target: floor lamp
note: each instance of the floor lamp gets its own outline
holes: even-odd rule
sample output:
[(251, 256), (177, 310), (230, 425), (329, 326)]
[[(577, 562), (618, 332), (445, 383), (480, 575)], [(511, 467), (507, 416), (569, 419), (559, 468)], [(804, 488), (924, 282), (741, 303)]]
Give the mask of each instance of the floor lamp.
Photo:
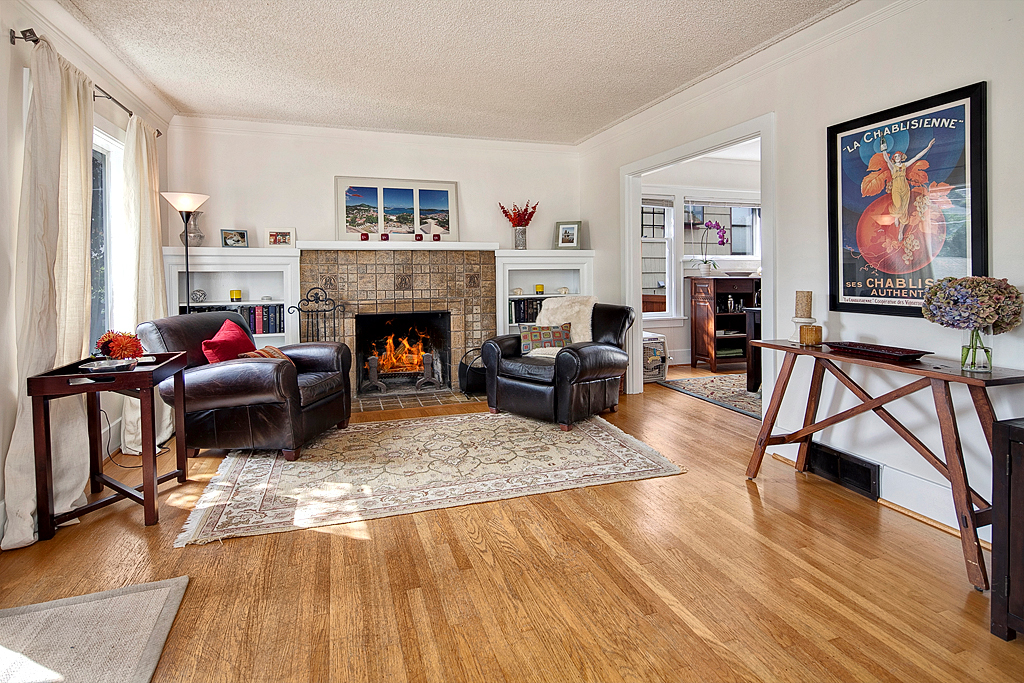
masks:
[(185, 229), (183, 241), (184, 245), (184, 258), (186, 278), (186, 313), (191, 314), (191, 288), (189, 262), (188, 223), (192, 215), (203, 203), (209, 199), (208, 195), (194, 193), (162, 192), (161, 194), (164, 198), (174, 209), (178, 211), (185, 225)]

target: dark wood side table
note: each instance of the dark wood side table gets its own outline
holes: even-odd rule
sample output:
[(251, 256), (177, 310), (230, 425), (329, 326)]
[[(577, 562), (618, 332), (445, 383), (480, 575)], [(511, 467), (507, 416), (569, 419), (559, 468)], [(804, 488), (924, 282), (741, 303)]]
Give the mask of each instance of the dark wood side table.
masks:
[(750, 343), (761, 339), (761, 307), (755, 307), (745, 308), (747, 341), (746, 356), (747, 360), (746, 383), (746, 390), (751, 393), (756, 392), (761, 388), (762, 376), (761, 350)]
[(991, 600), (991, 633), (1005, 640), (1012, 640), (1018, 631), (1024, 631), (1024, 418), (995, 423), (993, 434), (993, 512), (992, 547), (993, 585)]
[[(806, 347), (787, 340), (751, 341), (753, 346), (786, 352), (747, 470), (748, 479), (756, 477), (767, 446), (800, 443), (796, 469), (805, 472), (808, 448), (814, 433), (868, 411), (873, 411), (916, 451), (951, 482), (952, 495), (960, 526), (961, 541), (970, 581), (979, 590), (989, 589), (989, 582), (976, 528), (992, 524), (993, 507), (969, 486), (950, 390), (952, 383), (965, 384), (969, 390), (990, 450), (993, 445), (994, 411), (986, 387), (1005, 385), (1024, 384), (1024, 370), (993, 368), (992, 373), (964, 373), (957, 362), (931, 358), (910, 362), (897, 362), (857, 356), (830, 350), (828, 346)], [(945, 461), (941, 460), (913, 433), (883, 408), (885, 404), (926, 388), (931, 389), (941, 434)], [(800, 356), (813, 357), (814, 364), (807, 400), (803, 428), (790, 434), (771, 435), (796, 359)], [(837, 366), (838, 361), (918, 376), (917, 380), (877, 397), (872, 397), (842, 370)], [(859, 405), (815, 422), (824, 374), (826, 370), (862, 401)]]
[[(27, 379), (27, 394), (32, 397), (33, 409), (39, 540), (52, 539), (58, 525), (125, 498), (143, 505), (146, 526), (158, 523), (157, 485), (176, 477), (179, 482), (187, 481), (187, 463), (185, 445), (185, 409), (183, 375), (187, 360), (184, 352), (150, 354), (154, 362), (138, 365), (131, 371), (92, 373), (80, 370), (80, 366), (92, 359), (84, 359)], [(49, 400), (86, 393), (87, 417), (89, 435), (91, 492), (98, 493), (106, 486), (116, 492), (112, 495), (58, 515), (54, 515), (54, 505), (49, 405)], [(103, 473), (100, 416), (98, 394), (102, 391), (110, 391), (139, 398), (141, 407), (143, 485), (131, 488)], [(154, 391), (159, 382), (174, 375), (175, 401), (176, 469), (160, 476), (156, 472), (156, 446), (154, 426)]]

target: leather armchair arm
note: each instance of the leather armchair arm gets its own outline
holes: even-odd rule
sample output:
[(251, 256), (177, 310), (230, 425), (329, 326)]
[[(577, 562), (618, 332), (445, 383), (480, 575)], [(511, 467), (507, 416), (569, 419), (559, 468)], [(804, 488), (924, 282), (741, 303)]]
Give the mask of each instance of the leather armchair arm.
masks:
[[(237, 406), (287, 402), (292, 399), (297, 405), (300, 400), (295, 366), (287, 360), (267, 358), (230, 360), (186, 369), (183, 374), (187, 412)], [(174, 396), (173, 378), (168, 378), (159, 384), (160, 394), (164, 401), (172, 405)]]
[(308, 342), (283, 346), (279, 349), (294, 362), (299, 373), (318, 372), (348, 372), (351, 366), (351, 351), (347, 345), (339, 342)]
[(595, 342), (583, 342), (569, 345), (556, 355), (556, 384), (563, 382), (582, 382), (619, 376), (626, 370), (628, 363), (628, 353), (613, 345)]
[(497, 367), (497, 361), (504, 357), (514, 357), (521, 356), (521, 337), (517, 334), (511, 334), (491, 338), (484, 342), (481, 353), (485, 366), (490, 367), (490, 366)]

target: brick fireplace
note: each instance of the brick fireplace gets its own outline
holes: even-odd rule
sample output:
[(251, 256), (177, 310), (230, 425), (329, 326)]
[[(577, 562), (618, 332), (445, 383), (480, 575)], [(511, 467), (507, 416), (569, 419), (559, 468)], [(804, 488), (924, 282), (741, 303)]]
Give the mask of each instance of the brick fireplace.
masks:
[[(340, 325), (342, 341), (356, 353), (356, 315), (413, 312), (446, 311), (450, 313), (450, 338), (451, 352), (448, 372), (453, 390), (459, 390), (457, 365), (467, 350), (480, 347), (484, 341), (496, 334), (496, 273), (494, 251), (431, 250), (394, 248), (377, 250), (302, 250), (300, 258), (300, 290), (303, 294), (313, 287), (322, 287), (331, 298), (345, 302), (346, 310)], [(354, 361), (351, 378), (354, 391), (358, 385)]]

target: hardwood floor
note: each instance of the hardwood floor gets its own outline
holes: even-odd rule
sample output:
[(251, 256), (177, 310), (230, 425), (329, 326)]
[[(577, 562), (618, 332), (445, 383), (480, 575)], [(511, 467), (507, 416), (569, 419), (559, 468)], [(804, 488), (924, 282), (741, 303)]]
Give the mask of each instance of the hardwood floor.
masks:
[[(619, 412), (605, 417), (689, 469), (686, 475), (594, 487), (297, 532), (243, 538), (173, 550), (171, 544), (221, 458), (207, 453), (191, 461), (190, 483), (162, 485), (160, 525), (143, 527), (141, 507), (122, 501), (57, 532), (56, 539), (0, 555), (0, 607), (10, 607), (188, 574), (191, 580), (153, 681), (175, 681), (890, 681), (1020, 681), (1024, 667), (1024, 638), (1006, 644), (988, 633), (989, 598), (968, 584), (957, 539), (769, 458), (755, 483), (743, 476), (759, 422), (657, 385), (647, 385), (645, 394), (623, 397)], [(401, 416), (481, 410), (480, 404), (389, 412)], [(367, 412), (354, 420), (381, 418)]]

